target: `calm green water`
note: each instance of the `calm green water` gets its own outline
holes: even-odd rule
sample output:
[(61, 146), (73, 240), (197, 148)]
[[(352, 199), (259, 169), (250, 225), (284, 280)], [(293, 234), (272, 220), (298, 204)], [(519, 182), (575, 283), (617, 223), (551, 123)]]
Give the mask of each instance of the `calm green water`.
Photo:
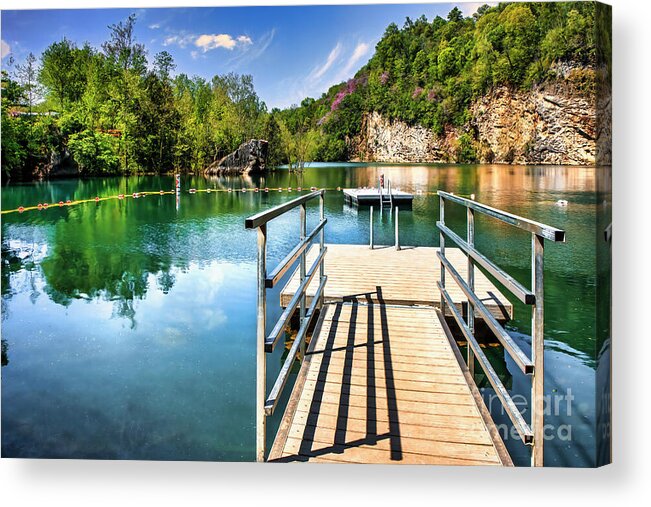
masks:
[[(192, 460), (254, 460), (256, 236), (243, 228), (244, 217), (295, 197), (296, 193), (183, 193), (177, 206), (174, 195), (153, 196), (4, 215), (2, 222), (2, 456), (24, 457)], [(279, 170), (262, 180), (184, 178), (183, 188), (260, 186), (349, 187), (373, 185), (380, 171), (397, 187), (417, 192), (412, 210), (400, 212), (401, 243), (407, 245), (437, 245), (438, 198), (426, 193), (440, 188), (462, 194), (474, 193), (479, 201), (567, 230), (567, 244), (546, 244), (546, 390), (554, 402), (547, 419), (550, 438), (546, 445), (546, 465), (587, 467), (595, 463), (596, 273), (595, 259), (600, 227), (595, 189), (600, 176), (597, 169), (572, 167), (343, 165), (334, 167), (318, 164), (300, 177)], [(172, 177), (136, 177), (125, 179), (70, 180), (2, 187), (2, 209), (62, 200), (173, 188)], [(529, 235), (481, 217), (477, 221), (477, 247), (528, 286), (530, 250)], [(327, 242), (367, 243), (369, 210), (346, 207), (341, 192), (331, 191), (326, 194)], [(298, 239), (298, 214), (292, 213), (269, 224), (269, 261), (272, 266), (288, 252)], [(500, 349), (491, 348), (491, 359), (513, 393), (528, 398), (529, 383)], [(517, 304), (509, 330), (528, 353), (530, 309)], [(376, 220), (376, 244), (393, 242), (393, 219), (386, 213)], [(509, 434), (506, 442), (517, 463), (528, 463), (528, 451)], [(482, 389), (497, 424), (509, 425), (490, 389)], [(449, 205), (446, 219), (461, 233), (465, 227), (465, 211)], [(281, 368), (283, 351), (281, 346), (268, 360), (269, 384)], [(269, 295), (269, 323), (280, 315), (277, 290)], [(307, 210), (312, 225), (317, 223), (317, 209)], [(271, 419), (271, 441), (279, 417)], [(555, 205), (560, 198), (569, 201), (567, 208)]]

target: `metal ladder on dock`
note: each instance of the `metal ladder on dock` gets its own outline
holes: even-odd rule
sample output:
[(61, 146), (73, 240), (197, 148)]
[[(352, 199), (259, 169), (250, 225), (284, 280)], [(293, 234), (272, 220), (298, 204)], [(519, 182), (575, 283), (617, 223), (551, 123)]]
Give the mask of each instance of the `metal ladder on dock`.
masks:
[(394, 206), (393, 201), (393, 196), (391, 186), (391, 181), (387, 179), (387, 192), (385, 195), (383, 182), (384, 180), (384, 175), (381, 175), (378, 181), (378, 188), (380, 204), (380, 211), (386, 206), (392, 211)]

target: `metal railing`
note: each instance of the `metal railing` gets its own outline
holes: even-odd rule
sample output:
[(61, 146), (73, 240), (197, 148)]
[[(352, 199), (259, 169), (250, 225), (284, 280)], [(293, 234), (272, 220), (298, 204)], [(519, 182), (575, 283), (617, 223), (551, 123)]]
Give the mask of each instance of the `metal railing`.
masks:
[[(399, 230), (399, 207), (395, 205), (394, 226), (394, 244), (396, 251), (401, 249), (400, 243)], [(369, 209), (369, 247), (371, 250), (375, 248), (374, 237), (374, 206), (371, 205)], [(380, 204), (380, 216), (382, 213), (382, 204)]]
[[(256, 369), (256, 461), (264, 461), (266, 453), (266, 417), (273, 414), (290, 374), (291, 368), (300, 350), (301, 361), (305, 356), (305, 344), (308, 329), (318, 307), (323, 306), (323, 292), (327, 280), (323, 263), (326, 252), (324, 230), (326, 222), (324, 204), (325, 190), (318, 190), (245, 219), (245, 229), (257, 229), (258, 263)], [(272, 220), (300, 205), (300, 239), (298, 243), (270, 274), (267, 273), (266, 261), (267, 247), (267, 223)], [(268, 335), (266, 333), (266, 290), (273, 287), (299, 260), (299, 285), (294, 295)], [(269, 395), (266, 391), (266, 354), (273, 351), (295, 311), (299, 306), (300, 324), (298, 332)], [(307, 202), (319, 197), (320, 223), (307, 235)], [(310, 246), (319, 233), (319, 254), (310, 268), (306, 270), (306, 257)], [(320, 282), (308, 309), (306, 303), (306, 292), (318, 269)]]
[[(440, 280), (437, 284), (441, 294), (441, 313), (445, 316), (447, 306), (467, 341), (467, 363), (470, 373), (474, 374), (475, 358), (480, 364), (523, 442), (531, 447), (531, 466), (543, 466), (544, 418), (544, 297), (543, 286), (544, 264), (544, 239), (559, 242), (565, 242), (565, 231), (508, 213), (450, 193), (438, 191), (440, 202), (440, 219), (436, 224), (440, 232), (440, 248), (438, 254), (441, 263)], [(475, 249), (475, 212), (481, 213), (531, 233), (532, 247), (532, 256), (531, 260), (532, 276), (531, 290), (526, 288), (485, 256)], [(522, 351), (474, 292), (474, 269), (477, 264), (496, 279), (523, 303), (532, 306), (532, 341), (530, 358)], [(531, 376), (531, 415), (530, 424), (526, 421), (480, 347), (475, 337), (475, 314), (480, 315), (522, 372)], [(445, 225), (445, 200), (467, 207), (467, 233), (465, 241)], [(445, 255), (445, 239), (447, 235), (467, 256), (467, 276), (465, 281)], [(456, 307), (446, 288), (446, 276), (447, 272), (468, 299), (466, 321)]]

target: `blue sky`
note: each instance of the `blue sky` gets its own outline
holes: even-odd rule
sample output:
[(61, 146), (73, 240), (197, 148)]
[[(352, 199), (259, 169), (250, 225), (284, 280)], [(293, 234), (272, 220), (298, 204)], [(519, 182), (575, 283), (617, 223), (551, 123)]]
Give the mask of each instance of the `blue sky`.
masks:
[(38, 56), (51, 43), (66, 37), (80, 45), (87, 42), (98, 48), (108, 37), (108, 25), (119, 22), (133, 12), (137, 15), (136, 38), (147, 47), (150, 58), (159, 51), (166, 50), (172, 54), (177, 65), (176, 72), (197, 75), (210, 79), (213, 75), (231, 72), (252, 74), (257, 92), (269, 108), (290, 106), (308, 96), (317, 98), (332, 85), (349, 78), (370, 58), (387, 25), (393, 21), (401, 27), (407, 15), (413, 19), (423, 14), (430, 20), (437, 15), (444, 17), (457, 4), (468, 17), (484, 2), (469, 3), (399, 4), (364, 5), (170, 8), (3, 11), (1, 19), (2, 66), (6, 69), (9, 55), (20, 63), (30, 51)]

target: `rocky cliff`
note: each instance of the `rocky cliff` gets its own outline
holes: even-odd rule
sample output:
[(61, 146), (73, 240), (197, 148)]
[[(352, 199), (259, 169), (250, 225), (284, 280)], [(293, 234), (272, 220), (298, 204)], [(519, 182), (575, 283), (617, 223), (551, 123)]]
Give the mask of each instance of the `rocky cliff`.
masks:
[(361, 133), (351, 144), (351, 150), (358, 155), (356, 159), (366, 161), (399, 162), (469, 162), (468, 156), (481, 163), (592, 165), (596, 163), (610, 164), (610, 151), (597, 148), (610, 145), (611, 128), (610, 123), (610, 94), (599, 94), (598, 106), (594, 70), (567, 65), (555, 67), (556, 77), (527, 91), (516, 90), (506, 87), (497, 87), (471, 104), (471, 120), (461, 128), (448, 128), (441, 136), (419, 125), (409, 125), (400, 121), (389, 121), (377, 112), (367, 113), (363, 119)]
[(232, 153), (213, 163), (205, 169), (205, 174), (210, 175), (222, 175), (229, 174), (238, 175), (242, 174), (246, 175), (250, 174), (263, 172), (266, 168), (266, 161), (268, 150), (268, 142), (265, 140), (257, 140), (253, 139), (249, 141), (241, 144), (238, 149)]

